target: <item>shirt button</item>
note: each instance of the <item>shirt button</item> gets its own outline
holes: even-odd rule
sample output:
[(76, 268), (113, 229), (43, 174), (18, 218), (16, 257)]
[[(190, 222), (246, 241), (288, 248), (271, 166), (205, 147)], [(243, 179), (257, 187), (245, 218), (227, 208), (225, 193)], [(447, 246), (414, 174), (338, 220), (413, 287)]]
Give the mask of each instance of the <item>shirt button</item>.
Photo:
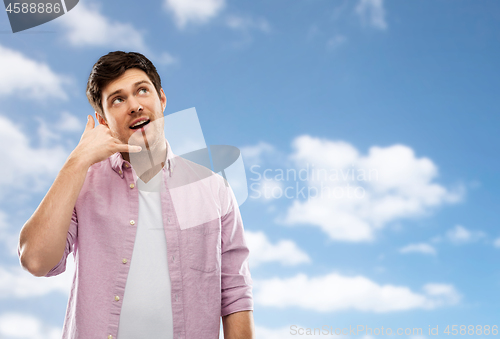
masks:
[(127, 168), (131, 167), (127, 164), (123, 165)]
[(120, 169), (119, 172), (120, 175), (123, 173)]
[(115, 296), (115, 300), (118, 301), (120, 300), (120, 297), (119, 296)]
[(130, 184), (130, 188), (132, 189), (136, 186), (133, 184), (134, 183)]
[(109, 336), (106, 338), (111, 339), (113, 338), (112, 335), (107, 335)]
[(125, 258), (122, 259), (123, 264), (126, 264), (127, 263), (127, 259)]
[(135, 225), (135, 221), (134, 220), (130, 220), (130, 224), (133, 225)]

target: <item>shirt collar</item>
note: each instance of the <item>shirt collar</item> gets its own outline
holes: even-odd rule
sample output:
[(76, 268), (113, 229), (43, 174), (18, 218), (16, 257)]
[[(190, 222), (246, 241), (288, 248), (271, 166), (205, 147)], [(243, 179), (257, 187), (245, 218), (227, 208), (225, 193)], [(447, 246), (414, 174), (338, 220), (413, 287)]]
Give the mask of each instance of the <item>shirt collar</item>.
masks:
[[(130, 168), (131, 164), (127, 161), (124, 160), (120, 152), (118, 152), (109, 157), (110, 163), (113, 170), (119, 175), (123, 178), (123, 172), (124, 168)], [(173, 169), (175, 168), (175, 156), (172, 151), (170, 145), (166, 138), (165, 140), (167, 147), (167, 164), (161, 169), (164, 171), (168, 170), (172, 176)]]

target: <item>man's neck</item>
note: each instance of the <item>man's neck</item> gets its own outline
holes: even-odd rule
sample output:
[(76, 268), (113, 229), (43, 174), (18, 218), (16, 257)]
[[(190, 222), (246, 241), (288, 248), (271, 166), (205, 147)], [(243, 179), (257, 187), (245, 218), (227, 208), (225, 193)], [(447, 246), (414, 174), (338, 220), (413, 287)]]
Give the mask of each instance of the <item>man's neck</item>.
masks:
[(149, 150), (144, 148), (140, 153), (134, 153), (130, 154), (125, 152), (121, 153), (124, 160), (130, 162), (139, 178), (146, 183), (154, 177), (163, 167), (166, 161), (167, 155), (167, 147), (166, 142), (159, 142), (156, 147), (150, 147)]

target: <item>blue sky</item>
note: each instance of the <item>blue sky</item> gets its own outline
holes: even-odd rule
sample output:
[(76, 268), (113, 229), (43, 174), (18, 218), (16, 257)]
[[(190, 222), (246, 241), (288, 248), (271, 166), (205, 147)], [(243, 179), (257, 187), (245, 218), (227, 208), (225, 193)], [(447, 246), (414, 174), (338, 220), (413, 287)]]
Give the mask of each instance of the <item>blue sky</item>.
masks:
[[(499, 86), (500, 4), (495, 0), (415, 1), (360, 0), (342, 1), (187, 1), (163, 0), (144, 2), (82, 0), (72, 11), (49, 23), (12, 35), (6, 13), (0, 15), (0, 158), (0, 338), (59, 338), (73, 269), (57, 278), (35, 278), (20, 269), (15, 251), (18, 233), (40, 202), (63, 163), (80, 138), (87, 114), (94, 114), (84, 92), (90, 69), (99, 56), (113, 50), (142, 51), (158, 68), (167, 98), (166, 115), (195, 106), (207, 145), (234, 145), (241, 149), (247, 172), (249, 199), (240, 207), (251, 252), (250, 264), (254, 282), (255, 318), (259, 339), (289, 338), (291, 324), (303, 328), (365, 326), (376, 328), (423, 328), (423, 336), (402, 336), (417, 339), (432, 337), (427, 328), (439, 326), (439, 338), (447, 325), (498, 325), (500, 276), (497, 265), (500, 254), (499, 207), (499, 104), (496, 99)], [(279, 170), (296, 172), (312, 167), (341, 175), (317, 182), (313, 178), (281, 180)], [(325, 187), (342, 190), (348, 185), (361, 193), (358, 197), (296, 196), (297, 191)], [(371, 170), (377, 174), (367, 181), (356, 175)], [(341, 180), (354, 171), (357, 178)], [(259, 180), (266, 169), (269, 180)], [(266, 189), (275, 195), (265, 199)]]

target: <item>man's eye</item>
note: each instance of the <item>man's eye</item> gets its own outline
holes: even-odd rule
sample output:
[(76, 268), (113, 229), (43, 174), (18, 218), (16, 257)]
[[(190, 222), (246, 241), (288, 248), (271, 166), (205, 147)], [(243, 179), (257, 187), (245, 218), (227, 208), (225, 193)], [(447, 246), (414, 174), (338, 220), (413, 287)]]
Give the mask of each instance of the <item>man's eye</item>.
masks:
[(141, 88), (139, 91), (139, 93), (147, 93), (148, 90), (145, 88)]
[(118, 97), (114, 99), (112, 103), (115, 104), (119, 103), (123, 101), (121, 98)]

